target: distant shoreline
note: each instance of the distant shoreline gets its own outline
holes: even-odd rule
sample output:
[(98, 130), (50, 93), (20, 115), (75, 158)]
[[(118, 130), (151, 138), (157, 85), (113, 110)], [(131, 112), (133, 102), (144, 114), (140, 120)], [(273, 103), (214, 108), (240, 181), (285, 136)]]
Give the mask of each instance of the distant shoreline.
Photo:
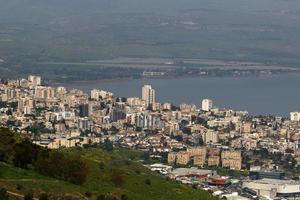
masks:
[(165, 76), (141, 77), (137, 78), (129, 77), (119, 78), (103, 79), (85, 80), (63, 81), (62, 82), (58, 81), (51, 81), (47, 82), (47, 85), (54, 86), (68, 85), (75, 84), (83, 84), (102, 83), (107, 83), (118, 82), (134, 80), (155, 80), (153, 79), (162, 80), (168, 80), (179, 79), (192, 78), (196, 78), (196, 77), (205, 79), (212, 78), (238, 78), (257, 77), (268, 77), (284, 75), (291, 74), (298, 74), (300, 73), (284, 72), (286, 73), (274, 74), (269, 74), (255, 75), (235, 76), (210, 76), (192, 75), (172, 76)]

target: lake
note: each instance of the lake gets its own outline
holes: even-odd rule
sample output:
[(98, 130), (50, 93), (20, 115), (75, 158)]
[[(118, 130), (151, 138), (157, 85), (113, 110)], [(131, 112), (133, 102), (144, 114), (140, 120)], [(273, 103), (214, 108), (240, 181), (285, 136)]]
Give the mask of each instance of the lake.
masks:
[(69, 88), (74, 88), (81, 89), (87, 92), (94, 88), (107, 90), (112, 92), (117, 96), (123, 97), (136, 96), (141, 97), (141, 89), (144, 84), (151, 84), (156, 91), (156, 97), (159, 102), (171, 102), (178, 106), (181, 103), (193, 103), (199, 106), (203, 98), (208, 98), (213, 99), (216, 106), (230, 108), (238, 110), (246, 110), (253, 114), (268, 114), (288, 116), (291, 111), (300, 110), (300, 74), (283, 74), (279, 75), (258, 77), (195, 77), (171, 79), (144, 79), (126, 80), (104, 81), (79, 82), (67, 83), (62, 86)]

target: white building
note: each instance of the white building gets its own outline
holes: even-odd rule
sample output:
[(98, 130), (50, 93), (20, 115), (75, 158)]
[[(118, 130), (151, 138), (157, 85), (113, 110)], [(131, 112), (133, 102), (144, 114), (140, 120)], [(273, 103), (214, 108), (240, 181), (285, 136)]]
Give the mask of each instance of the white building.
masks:
[(92, 90), (91, 91), (91, 98), (98, 101), (99, 101), (101, 97), (101, 99), (105, 99), (112, 98), (113, 97), (113, 93), (107, 91), (95, 89), (94, 89)]
[(291, 112), (290, 115), (290, 120), (293, 121), (300, 121), (300, 112)]
[(33, 86), (37, 86), (41, 85), (41, 78), (42, 77), (38, 76), (29, 75), (28, 77), (28, 81), (30, 81)]
[(89, 122), (88, 118), (84, 117), (86, 118), (79, 118), (78, 124), (78, 128), (83, 131), (85, 131), (89, 129)]
[(51, 99), (55, 98), (56, 91), (55, 89), (51, 87), (37, 86), (35, 87), (35, 91), (34, 93), (36, 98), (47, 99)]
[(273, 199), (276, 197), (290, 197), (299, 196), (300, 192), (300, 182), (298, 182), (290, 180), (267, 179), (261, 179), (259, 180), (251, 180), (243, 182), (243, 183), (242, 187), (251, 189), (257, 192), (257, 195), (260, 196), (267, 197)]
[(153, 106), (155, 103), (155, 91), (156, 90), (152, 89), (151, 85), (144, 85), (142, 88), (142, 101), (143, 99), (146, 103), (146, 107)]
[(202, 110), (206, 111), (210, 111), (213, 107), (213, 101), (209, 99), (203, 99), (202, 104)]

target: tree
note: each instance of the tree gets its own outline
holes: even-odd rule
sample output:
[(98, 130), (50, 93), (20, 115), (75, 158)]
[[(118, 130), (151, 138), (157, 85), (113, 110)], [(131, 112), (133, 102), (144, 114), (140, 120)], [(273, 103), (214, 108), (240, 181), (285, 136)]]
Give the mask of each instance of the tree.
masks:
[(24, 195), (24, 200), (33, 200), (33, 193), (31, 192), (29, 192)]
[(27, 168), (28, 163), (29, 164), (32, 164), (37, 160), (38, 154), (40, 150), (40, 147), (32, 143), (27, 139), (23, 141), (14, 145), (13, 149), (14, 151), (14, 157), (13, 161), (15, 166), (23, 168)]
[(39, 196), (39, 200), (48, 200), (49, 199), (48, 194), (44, 193), (43, 193)]
[(145, 182), (146, 183), (144, 184), (151, 185), (151, 180), (150, 179), (146, 179)]
[(102, 195), (97, 196), (96, 200), (105, 200), (105, 195), (101, 194)]
[(15, 140), (14, 135), (9, 129), (5, 128), (1, 128), (0, 131), (0, 161), (8, 161), (12, 156), (13, 152), (13, 148), (12, 148), (15, 143)]
[(104, 162), (101, 161), (99, 164), (99, 168), (101, 171), (105, 169), (105, 165)]
[(112, 152), (113, 150), (113, 145), (112, 141), (108, 140), (110, 139), (105, 139), (104, 144), (104, 149), (109, 152)]
[(0, 190), (0, 199), (3, 200), (8, 200), (9, 198), (8, 194), (7, 193), (6, 189), (2, 188)]
[(147, 151), (146, 150), (143, 154), (143, 157), (144, 161), (149, 161), (150, 157), (150, 153)]
[(121, 200), (128, 200), (129, 199), (126, 194), (122, 194), (121, 196)]
[(54, 151), (52, 152), (47, 152), (46, 150), (42, 150), (39, 155), (37, 160), (35, 163), (35, 169), (42, 174), (52, 177), (71, 182), (71, 183), (78, 184), (80, 185), (84, 183), (89, 172), (88, 167), (78, 156), (72, 157), (66, 157), (63, 153)]
[(121, 186), (124, 185), (125, 181), (125, 179), (122, 172), (120, 170), (116, 169), (112, 169), (111, 174), (110, 174), (112, 182), (117, 186)]
[(75, 157), (71, 159), (67, 162), (67, 170), (66, 172), (67, 176), (67, 180), (71, 182), (72, 183), (80, 185), (84, 183), (88, 174), (88, 170), (89, 172), (87, 165), (82, 161), (81, 161), (79, 157)]
[(179, 135), (175, 136), (175, 139), (180, 142), (184, 141), (183, 140), (183, 136), (182, 135)]

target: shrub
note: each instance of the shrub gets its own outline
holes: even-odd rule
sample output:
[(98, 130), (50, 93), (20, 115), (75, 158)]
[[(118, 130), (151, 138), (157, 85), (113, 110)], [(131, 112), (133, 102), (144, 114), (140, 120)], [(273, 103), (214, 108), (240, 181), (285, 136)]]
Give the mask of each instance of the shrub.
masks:
[(80, 185), (84, 183), (89, 172), (88, 167), (80, 158), (81, 157), (72, 157), (70, 158), (63, 155), (65, 154), (58, 152), (50, 152), (48, 156), (43, 154), (46, 154), (44, 153), (40, 153), (36, 163), (35, 164), (35, 169), (39, 172), (45, 175), (63, 180), (68, 181), (72, 183)]
[(39, 200), (48, 200), (49, 199), (48, 194), (44, 193), (43, 193), (39, 196)]
[(121, 196), (121, 200), (127, 200), (130, 199), (126, 196), (128, 195), (123, 194)]
[(105, 200), (105, 195), (101, 194), (102, 195), (97, 196), (96, 200)]
[(110, 174), (112, 182), (117, 186), (121, 186), (124, 185), (125, 181), (123, 173), (120, 170), (114, 169), (110, 172), (112, 173)]
[(145, 182), (146, 183), (144, 184), (151, 185), (151, 180), (150, 179), (146, 179)]
[(22, 188), (23, 187), (19, 184), (17, 184), (16, 188), (19, 192)]
[(86, 192), (85, 193), (86, 198), (87, 197), (91, 197), (92, 195), (92, 193), (88, 191)]
[(3, 200), (8, 200), (9, 198), (8, 194), (7, 193), (6, 189), (2, 188), (0, 190), (0, 199)]
[(24, 195), (24, 200), (33, 200), (33, 193), (31, 192), (29, 192)]

